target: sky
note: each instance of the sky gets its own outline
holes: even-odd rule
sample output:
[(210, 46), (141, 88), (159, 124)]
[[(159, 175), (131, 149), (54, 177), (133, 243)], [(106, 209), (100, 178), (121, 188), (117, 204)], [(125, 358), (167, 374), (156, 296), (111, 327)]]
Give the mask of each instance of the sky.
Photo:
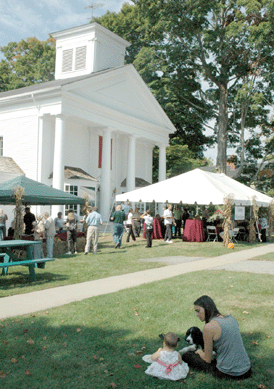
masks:
[[(51, 0), (0, 0), (0, 46), (5, 46), (10, 42), (18, 42), (22, 39), (26, 39), (30, 37), (35, 37), (40, 40), (44, 40), (48, 39), (50, 33), (89, 23), (92, 16), (99, 17), (103, 15), (108, 11), (118, 13), (125, 2), (132, 4), (130, 0)], [(216, 156), (216, 147), (205, 151), (205, 156), (212, 159), (215, 164)], [(5, 57), (0, 52), (0, 60)], [(96, 6), (93, 10), (87, 6)], [(212, 135), (212, 132), (207, 131), (207, 135)]]
[(97, 17), (102, 16), (107, 10), (113, 12), (119, 12), (124, 2), (130, 3), (130, 0), (51, 0), (0, 0), (0, 46), (4, 46), (13, 41), (18, 42), (22, 39), (34, 36), (40, 40), (46, 40), (50, 33), (89, 23), (92, 16), (92, 9), (84, 8), (91, 5), (101, 5), (93, 10), (93, 15)]

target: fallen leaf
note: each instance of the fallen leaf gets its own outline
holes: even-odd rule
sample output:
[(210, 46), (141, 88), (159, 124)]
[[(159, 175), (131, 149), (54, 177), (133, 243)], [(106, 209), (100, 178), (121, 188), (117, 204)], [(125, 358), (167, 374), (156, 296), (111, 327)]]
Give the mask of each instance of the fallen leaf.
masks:
[(139, 316), (139, 315), (136, 310), (134, 313), (135, 316)]
[(61, 320), (61, 323), (65, 322), (63, 321), (65, 320)]
[(146, 349), (145, 345), (144, 348), (143, 346), (141, 350), (144, 351)]
[(104, 358), (100, 358), (99, 362), (100, 360), (100, 362), (104, 361)]
[(104, 373), (108, 374), (109, 373), (108, 370), (104, 370)]
[(117, 388), (117, 386), (113, 381), (109, 386), (109, 387), (116, 388)]
[(136, 353), (134, 354), (141, 355), (144, 353), (142, 351), (138, 350), (134, 352)]
[(23, 332), (26, 333), (28, 332), (28, 329), (23, 329)]
[(235, 286), (231, 285), (230, 288), (233, 288)]
[(45, 350), (46, 350), (46, 346), (43, 346), (42, 349)]
[(2, 341), (4, 345), (8, 344), (9, 343), (5, 340)]
[(252, 341), (252, 344), (255, 345), (259, 345), (259, 342), (257, 341)]
[(98, 360), (98, 358), (95, 354), (93, 357), (94, 360)]
[(29, 340), (28, 338), (27, 343), (31, 345), (35, 344), (34, 340), (30, 339)]
[(138, 364), (136, 364), (135, 363), (134, 368), (142, 368), (142, 366)]
[(45, 314), (49, 314), (49, 312), (47, 311), (45, 311)]
[(21, 358), (25, 360), (25, 355), (22, 355)]
[(47, 338), (48, 337), (44, 337), (43, 340), (46, 340)]
[(81, 332), (81, 329), (79, 328), (78, 327), (76, 331), (77, 333)]
[(19, 361), (15, 358), (12, 358), (11, 361), (13, 363), (17, 363)]
[(32, 374), (29, 370), (25, 370), (25, 374), (28, 376), (30, 376)]
[(244, 314), (249, 314), (249, 312), (245, 311), (241, 312)]
[(4, 371), (0, 371), (0, 378), (5, 378), (9, 373), (10, 372), (5, 373)]
[(256, 387), (259, 389), (267, 389), (268, 387), (262, 384), (261, 384)]

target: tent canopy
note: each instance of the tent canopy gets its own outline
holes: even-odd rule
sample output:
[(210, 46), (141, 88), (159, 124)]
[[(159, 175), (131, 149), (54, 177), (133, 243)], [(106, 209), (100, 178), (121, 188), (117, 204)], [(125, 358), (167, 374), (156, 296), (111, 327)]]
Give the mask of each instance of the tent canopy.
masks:
[(160, 182), (153, 184), (149, 186), (121, 194), (116, 196), (116, 201), (124, 201), (128, 200), (132, 202), (150, 202), (154, 201), (158, 203), (164, 203), (167, 201), (171, 203), (195, 204), (206, 205), (211, 203), (215, 205), (219, 205), (224, 203), (224, 197), (230, 194), (234, 196), (233, 204), (240, 205), (252, 205), (252, 197), (256, 195), (256, 203), (260, 206), (268, 206), (273, 199), (265, 195), (260, 192), (248, 187), (229, 177), (224, 174), (207, 172), (200, 169), (195, 169), (188, 172)]
[(86, 202), (83, 198), (70, 194), (33, 180), (22, 175), (10, 180), (6, 181), (0, 184), (0, 204), (15, 204), (15, 193), (18, 186), (24, 187), (24, 194), (22, 197), (22, 203), (30, 205), (61, 205), (68, 204), (72, 205), (77, 204), (83, 204)]

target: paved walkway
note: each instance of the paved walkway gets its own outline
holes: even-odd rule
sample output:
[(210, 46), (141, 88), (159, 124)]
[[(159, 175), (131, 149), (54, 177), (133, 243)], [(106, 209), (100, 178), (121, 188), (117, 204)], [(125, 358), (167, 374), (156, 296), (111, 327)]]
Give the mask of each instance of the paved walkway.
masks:
[[(221, 269), (257, 272), (262, 267), (262, 273), (266, 273), (274, 274), (274, 262), (268, 261), (247, 261), (257, 256), (267, 254), (273, 252), (274, 258), (274, 244), (265, 244), (255, 248), (227, 254), (216, 257), (210, 258), (176, 257), (169, 257), (153, 259), (159, 262), (172, 263), (175, 259), (176, 263), (166, 266), (107, 278), (54, 288), (6, 297), (0, 298), (0, 319), (10, 317), (33, 313), (39, 311), (48, 309), (66, 304), (100, 295), (112, 293), (125, 289), (173, 277), (191, 272), (212, 269)], [(232, 267), (238, 266), (238, 270)], [(253, 266), (253, 262), (257, 265)]]

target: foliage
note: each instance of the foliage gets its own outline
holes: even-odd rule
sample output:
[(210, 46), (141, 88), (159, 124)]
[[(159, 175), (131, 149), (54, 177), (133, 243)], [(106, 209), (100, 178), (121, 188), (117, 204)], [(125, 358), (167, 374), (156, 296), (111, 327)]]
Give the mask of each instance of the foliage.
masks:
[[(178, 73), (178, 68), (187, 66), (191, 75), (200, 85), (192, 95), (211, 110), (209, 117), (215, 117), (218, 146), (217, 164), (221, 171), (226, 171), (226, 150), (229, 134), (231, 134), (229, 141), (239, 142), (244, 152), (244, 134), (245, 128), (254, 128), (267, 120), (267, 104), (272, 101), (271, 86), (273, 82), (273, 49), (274, 41), (273, 36), (274, 5), (272, 0), (257, 1), (243, 0), (225, 0), (221, 1), (187, 0), (182, 1), (172, 0), (167, 1), (153, 0), (133, 0), (148, 21), (147, 26), (147, 36), (152, 46), (156, 48), (158, 53), (162, 53), (162, 47), (169, 46), (174, 52), (179, 49), (185, 59), (176, 61), (176, 54), (170, 61), (174, 74)], [(187, 103), (193, 106), (193, 102), (188, 99)]]
[(178, 44), (174, 46), (174, 42), (155, 42), (153, 36), (147, 32), (150, 28), (149, 19), (141, 13), (138, 7), (132, 5), (124, 4), (120, 13), (108, 13), (100, 18), (96, 19), (96, 21), (120, 36), (129, 41), (131, 45), (127, 50), (126, 63), (133, 63), (135, 67), (154, 95), (178, 131), (170, 137), (180, 141), (180, 145), (188, 145), (188, 149), (193, 152), (196, 158), (203, 158), (204, 145), (213, 145), (214, 139), (206, 137), (204, 134), (203, 122), (211, 117), (209, 107), (195, 95), (201, 93), (201, 87), (195, 76), (194, 70), (189, 67), (185, 60), (186, 54)]
[(5, 91), (19, 88), (42, 82), (49, 81), (54, 79), (55, 58), (55, 41), (52, 37), (45, 41), (40, 41), (35, 38), (29, 38), (26, 40), (21, 40), (19, 43), (11, 42), (6, 46), (0, 48), (6, 59), (0, 62), (0, 91)]
[[(166, 152), (166, 162), (167, 172), (166, 170), (167, 179), (194, 169), (200, 167), (209, 165), (210, 161), (206, 158), (200, 159), (196, 158), (194, 152), (190, 151), (188, 145), (183, 144), (183, 140), (178, 136), (170, 139), (170, 146), (167, 147)], [(153, 182), (158, 182), (159, 148), (156, 146), (153, 153)]]

